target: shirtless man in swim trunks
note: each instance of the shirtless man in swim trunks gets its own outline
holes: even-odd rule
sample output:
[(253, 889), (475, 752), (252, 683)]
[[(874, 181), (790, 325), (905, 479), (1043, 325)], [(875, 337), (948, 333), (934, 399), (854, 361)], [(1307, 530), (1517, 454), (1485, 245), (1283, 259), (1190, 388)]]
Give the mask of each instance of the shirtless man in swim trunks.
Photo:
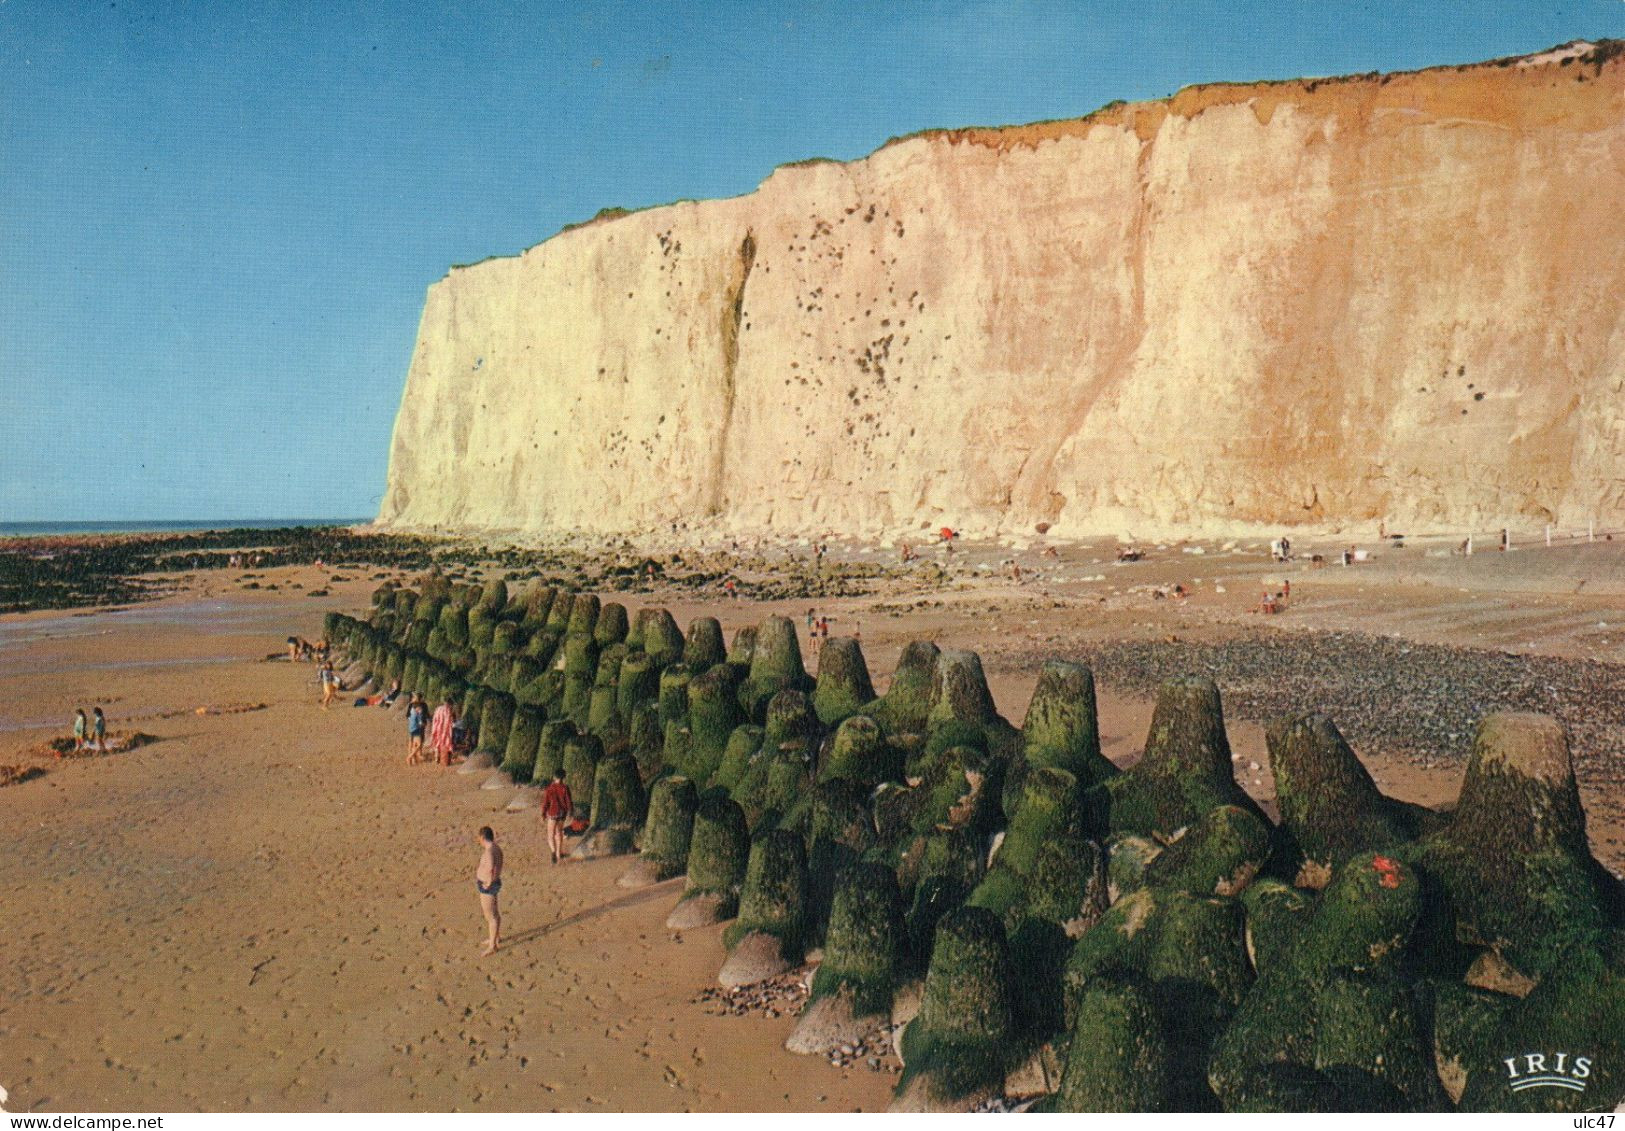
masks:
[(503, 850), (496, 844), (493, 830), (487, 825), (479, 830), (478, 838), (482, 848), (482, 856), (476, 872), (476, 886), (482, 910), (488, 926), (488, 941), (482, 955), (487, 956), (497, 951), (500, 944), (500, 914), (498, 906), (503, 860)]

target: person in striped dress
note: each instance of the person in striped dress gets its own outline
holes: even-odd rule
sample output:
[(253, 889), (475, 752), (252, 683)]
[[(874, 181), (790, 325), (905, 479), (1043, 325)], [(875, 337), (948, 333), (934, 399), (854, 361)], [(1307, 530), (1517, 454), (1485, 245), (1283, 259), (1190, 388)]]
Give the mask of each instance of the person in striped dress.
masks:
[(430, 744), (441, 766), (450, 766), (454, 742), (453, 732), (456, 721), (456, 709), (449, 698), (434, 711), (430, 726)]

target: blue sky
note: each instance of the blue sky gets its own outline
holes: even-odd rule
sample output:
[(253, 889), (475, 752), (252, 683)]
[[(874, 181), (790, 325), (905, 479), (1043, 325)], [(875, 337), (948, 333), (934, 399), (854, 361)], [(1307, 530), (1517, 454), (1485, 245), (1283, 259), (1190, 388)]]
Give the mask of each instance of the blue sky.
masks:
[(1534, 51), (1574, 38), (1625, 37), (1625, 0), (1427, 3), (1246, 2), (696, 3), (151, 3), (132, 0), (0, 0), (0, 521), (370, 516), (383, 489), (388, 443), (426, 288), (453, 264), (516, 252), (603, 208), (747, 193), (777, 164), (813, 156), (854, 158), (915, 129), (1078, 116), (1114, 99), (1154, 99), (1191, 83), (1406, 69)]

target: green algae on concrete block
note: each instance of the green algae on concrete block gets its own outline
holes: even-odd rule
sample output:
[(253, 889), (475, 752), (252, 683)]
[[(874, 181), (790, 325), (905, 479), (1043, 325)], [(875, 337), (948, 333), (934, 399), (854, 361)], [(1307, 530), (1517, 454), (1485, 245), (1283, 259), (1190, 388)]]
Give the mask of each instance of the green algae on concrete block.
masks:
[(663, 608), (639, 610), (638, 618), (642, 629), (640, 636), (642, 649), (654, 662), (658, 669), (682, 661), (685, 642), (681, 632), (669, 611)]
[(904, 647), (886, 694), (865, 707), (863, 713), (873, 718), (888, 736), (906, 733), (925, 733), (930, 713), (933, 676), (941, 653), (935, 644), (927, 641), (912, 641)]
[(727, 652), (721, 627), (716, 617), (702, 616), (690, 621), (685, 637), (682, 660), (693, 672), (700, 673), (726, 661)]
[(629, 629), (629, 619), (626, 607), (618, 602), (609, 602), (601, 604), (592, 632), (595, 641), (604, 648), (625, 642)]
[(1085, 665), (1049, 659), (1042, 667), (1022, 727), (1024, 761), (1034, 766), (1053, 766), (1070, 771), (1084, 789), (1117, 775), (1117, 768), (1101, 754), (1095, 688), (1092, 671)]
[(687, 886), (683, 897), (685, 901), (701, 895), (715, 896), (720, 899), (715, 918), (730, 919), (736, 913), (739, 891), (745, 877), (750, 849), (747, 823), (741, 807), (723, 793), (712, 791), (701, 796), (696, 810), (687, 865)]
[(1356, 853), (1393, 847), (1417, 836), (1420, 824), (1418, 808), (1384, 798), (1333, 722), (1321, 713), (1302, 713), (1281, 717), (1267, 728), (1267, 739), (1282, 827), (1305, 866), (1327, 877), (1335, 866)]
[(806, 796), (808, 800), (805, 824), (787, 819), (782, 826), (804, 833), (807, 842), (809, 875), (808, 890), (808, 913), (809, 933), (815, 939), (820, 938), (828, 921), (835, 892), (842, 875), (875, 846), (876, 836), (872, 815), (867, 804), (867, 792), (857, 785), (842, 779), (833, 779), (812, 787)]
[(1154, 1112), (1174, 1110), (1170, 1084), (1175, 1067), (1154, 999), (1141, 979), (1127, 977), (1090, 987), (1080, 999), (1077, 1022), (1072, 1029), (1066, 1065), (1059, 1087), (1044, 1109), (1057, 1112)]
[(689, 737), (687, 754), (681, 768), (697, 782), (707, 782), (713, 777), (722, 761), (732, 733), (744, 720), (738, 704), (734, 672), (727, 664), (718, 663), (689, 679), (685, 691)]
[(834, 727), (843, 720), (859, 713), (865, 705), (875, 699), (875, 693), (859, 641), (848, 636), (825, 639), (818, 653), (818, 674), (812, 698), (815, 711), (825, 727)]
[(1160, 689), (1144, 753), (1139, 763), (1090, 791), (1091, 806), (1096, 812), (1095, 820), (1116, 833), (1124, 832), (1168, 838), (1221, 805), (1236, 805), (1267, 822), (1267, 818), (1234, 779), (1218, 689), (1210, 679), (1183, 676), (1164, 683)]
[(686, 724), (689, 714), (688, 687), (694, 675), (686, 665), (679, 662), (659, 671), (657, 691), (658, 716), (662, 725), (673, 722)]
[(843, 720), (836, 729), (827, 753), (818, 766), (818, 777), (820, 781), (843, 777), (870, 791), (882, 782), (901, 780), (902, 770), (900, 751), (887, 743), (878, 725), (867, 716), (857, 715)]
[(532, 777), (533, 783), (544, 786), (552, 781), (556, 772), (564, 767), (565, 747), (571, 739), (578, 737), (579, 733), (574, 723), (568, 719), (548, 719), (540, 730)]
[(646, 653), (629, 655), (621, 663), (617, 690), (616, 709), (623, 718), (629, 719), (634, 709), (642, 703), (656, 701), (659, 695), (661, 683), (661, 672), (652, 657)]
[(491, 691), (484, 697), (480, 712), (479, 736), (477, 750), (491, 755), (493, 759), (502, 759), (505, 755), (515, 708), (515, 703), (511, 696)]
[(515, 783), (525, 783), (531, 781), (534, 773), (535, 761), (546, 716), (533, 708), (521, 706), (515, 710), (504, 754), (500, 764), (501, 771), (508, 774)]
[(1537, 977), (1560, 968), (1575, 952), (1603, 947), (1610, 926), (1619, 921), (1621, 902), (1619, 883), (1592, 857), (1566, 735), (1559, 721), (1536, 714), (1495, 714), (1480, 723), (1457, 806), (1446, 827), (1425, 840), (1415, 861), (1444, 888), (1454, 920), (1456, 937), (1466, 944), (1492, 948), (1524, 974)]
[(1251, 812), (1234, 806), (1220, 806), (1206, 814), (1148, 864), (1144, 880), (1148, 885), (1174, 888), (1195, 895), (1236, 896), (1251, 883), (1269, 856), (1272, 848), (1270, 829)]
[(663, 880), (683, 874), (686, 870), (698, 803), (698, 793), (691, 779), (680, 776), (669, 776), (656, 782), (650, 791), (648, 812), (643, 831), (641, 847), (642, 856), (654, 865), (653, 881)]
[(781, 616), (769, 616), (758, 626), (748, 675), (739, 690), (740, 705), (752, 722), (764, 720), (769, 703), (773, 697), (786, 690), (801, 691), (811, 690), (812, 682), (804, 670), (795, 626), (789, 619)]
[(591, 637), (594, 635), (601, 606), (600, 598), (592, 594), (577, 594), (571, 604), (567, 629), (567, 634)]
[(741, 890), (737, 920), (724, 932), (724, 940), (731, 950), (747, 935), (754, 933), (770, 935), (778, 940), (783, 958), (792, 963), (800, 961), (805, 941), (806, 919), (806, 856), (803, 838), (787, 831), (772, 829), (754, 838), (750, 848), (745, 879)]
[(735, 631), (725, 660), (730, 666), (740, 669), (741, 673), (747, 673), (753, 662), (758, 631), (757, 626), (743, 626)]
[(565, 773), (565, 783), (571, 793), (575, 818), (588, 818), (593, 797), (593, 787), (597, 765), (603, 759), (603, 747), (599, 737), (591, 734), (582, 734), (565, 739), (562, 767)]
[(937, 926), (919, 1013), (903, 1032), (901, 1044), (905, 1067), (898, 1085), (898, 1106), (913, 1109), (950, 1107), (999, 1091), (1015, 1053), (1012, 981), (1006, 938), (998, 918), (984, 908), (962, 906), (946, 914)]
[(595, 768), (588, 830), (570, 854), (578, 860), (630, 853), (634, 850), (636, 836), (646, 816), (646, 797), (636, 764), (629, 755), (602, 758)]
[(835, 891), (823, 948), (823, 959), (812, 982), (810, 997), (814, 1000), (845, 990), (851, 995), (855, 1016), (890, 1015), (894, 988), (902, 973), (907, 940), (900, 892), (892, 869), (875, 861), (854, 864), (843, 875)]
[(1302, 891), (1275, 879), (1263, 878), (1252, 882), (1240, 895), (1246, 915), (1247, 925), (1246, 943), (1250, 960), (1260, 976), (1282, 965), (1293, 946), (1299, 932), (1307, 923), (1314, 908), (1314, 901)]
[(749, 724), (742, 724), (731, 731), (722, 757), (709, 783), (731, 793), (737, 790), (763, 749), (764, 728)]

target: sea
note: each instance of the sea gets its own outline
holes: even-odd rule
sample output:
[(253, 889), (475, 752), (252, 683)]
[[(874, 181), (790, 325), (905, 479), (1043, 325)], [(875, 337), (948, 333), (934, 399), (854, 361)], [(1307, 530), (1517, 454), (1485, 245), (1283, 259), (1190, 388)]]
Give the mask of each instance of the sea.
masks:
[(84, 534), (123, 533), (155, 533), (250, 529), (262, 530), (295, 527), (351, 526), (371, 523), (370, 518), (281, 518), (275, 519), (159, 520), (59, 521), (0, 522), (0, 538)]

